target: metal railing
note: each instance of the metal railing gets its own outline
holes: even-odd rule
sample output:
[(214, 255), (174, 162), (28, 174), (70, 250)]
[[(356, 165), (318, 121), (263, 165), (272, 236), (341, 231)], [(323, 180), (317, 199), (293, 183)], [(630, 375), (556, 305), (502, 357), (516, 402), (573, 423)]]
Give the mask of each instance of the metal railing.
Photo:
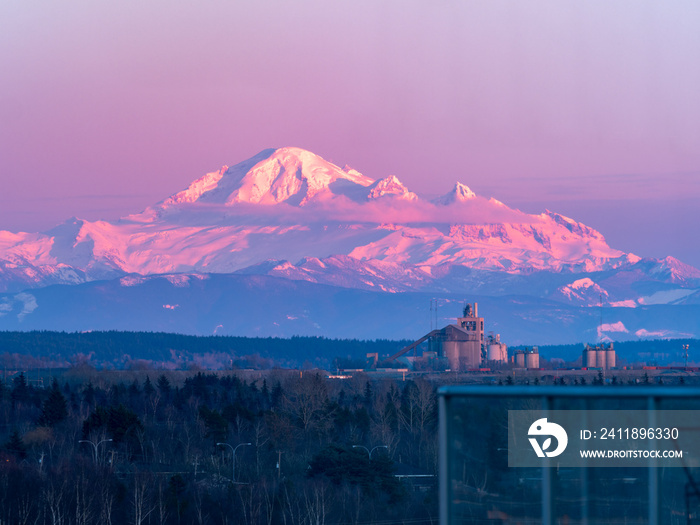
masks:
[[(688, 409), (698, 410), (700, 424), (700, 387), (654, 386), (481, 386), (449, 386), (438, 389), (439, 407), (440, 481), (440, 524), (506, 522), (503, 516), (493, 519), (460, 514), (457, 507), (468, 508), (469, 503), (455, 493), (455, 487), (460, 485), (454, 474), (458, 453), (473, 463), (477, 462), (486, 469), (490, 468), (481, 457), (473, 457), (465, 450), (478, 432), (477, 421), (464, 422), (464, 416), (460, 419), (454, 415), (461, 410), (466, 414), (475, 407), (479, 408), (489, 403), (494, 407), (520, 402), (526, 402), (537, 405), (539, 410), (566, 409), (568, 405), (576, 405), (577, 410), (583, 407), (601, 410), (611, 405), (632, 404), (635, 410), (646, 410), (651, 419), (658, 409), (672, 409), (679, 404)], [(646, 495), (639, 498), (646, 498), (645, 524), (656, 525), (663, 523), (692, 523), (695, 515), (689, 507), (691, 498), (700, 499), (700, 491), (689, 469), (670, 469), (681, 472), (676, 477), (685, 476), (685, 509), (682, 515), (680, 510), (675, 513), (674, 521), (670, 521), (667, 514), (662, 514), (660, 470), (651, 461), (648, 468), (636, 470), (646, 472), (645, 480), (647, 485)], [(553, 476), (558, 475), (558, 469), (542, 467), (534, 484), (540, 483), (540, 515), (516, 519), (521, 523), (537, 523), (552, 524), (561, 518), (555, 511), (555, 489)], [(579, 518), (568, 523), (606, 523), (602, 518), (588, 515), (590, 479), (586, 468), (581, 468), (579, 472), (574, 472), (580, 491), (575, 499), (581, 506)], [(459, 453), (454, 448), (455, 442), (460, 444)], [(463, 425), (455, 429), (458, 420)], [(497, 412), (507, 409), (493, 408)]]

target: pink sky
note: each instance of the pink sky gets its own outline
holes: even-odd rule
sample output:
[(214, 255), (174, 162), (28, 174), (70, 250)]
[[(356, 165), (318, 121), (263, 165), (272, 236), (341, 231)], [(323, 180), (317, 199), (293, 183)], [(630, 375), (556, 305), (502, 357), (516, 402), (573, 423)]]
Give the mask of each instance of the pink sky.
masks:
[(216, 1), (195, 3), (74, 1), (58, 3), (10, 0), (0, 3), (0, 229), (42, 230), (71, 216), (112, 219), (140, 209), (187, 186), (194, 179), (225, 164), (234, 164), (268, 147), (302, 146), (342, 166), (347, 163), (374, 179), (395, 173), (414, 193), (443, 194), (459, 179), (478, 193), (534, 213), (548, 207), (601, 229), (613, 246), (643, 255), (673, 255), (700, 266), (700, 250), (687, 241), (700, 222), (700, 59), (700, 3), (693, 1), (540, 2), (458, 1)]

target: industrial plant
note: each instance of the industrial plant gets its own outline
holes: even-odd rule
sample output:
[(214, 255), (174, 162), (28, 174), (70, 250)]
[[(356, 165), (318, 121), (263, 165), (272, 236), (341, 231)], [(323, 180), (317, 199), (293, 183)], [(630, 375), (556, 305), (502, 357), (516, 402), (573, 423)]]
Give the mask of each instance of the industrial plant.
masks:
[(612, 341), (607, 347), (602, 344), (594, 347), (589, 345), (585, 345), (582, 355), (582, 368), (594, 368), (606, 370), (616, 368), (616, 356)]
[[(435, 361), (443, 365), (439, 369), (454, 371), (483, 371), (508, 365), (514, 369), (540, 369), (540, 354), (537, 346), (516, 350), (509, 355), (506, 344), (501, 342), (500, 335), (491, 333), (485, 336), (484, 329), (484, 318), (479, 316), (477, 303), (468, 303), (463, 307), (462, 317), (457, 317), (456, 322), (439, 329), (434, 329), (390, 357), (390, 361), (401, 360), (413, 368), (420, 363)], [(581, 369), (608, 369), (616, 368), (616, 355), (612, 342), (608, 345), (585, 346), (582, 354)], [(424, 344), (422, 354), (418, 355), (418, 347), (424, 343), (428, 344), (426, 350)], [(378, 355), (368, 355), (376, 367)]]
[[(433, 330), (404, 348), (388, 359), (395, 360), (404, 356), (413, 350), (415, 352), (418, 346), (427, 341), (429, 349), (420, 356), (424, 359), (434, 358), (446, 360), (448, 368), (452, 371), (461, 371), (478, 369), (493, 364), (508, 364), (508, 355), (506, 345), (500, 341), (500, 335), (489, 334), (485, 339), (484, 332), (484, 318), (478, 316), (478, 303), (467, 303), (463, 310), (463, 316), (456, 319), (456, 323), (448, 325), (441, 329)], [(409, 362), (418, 359), (414, 356), (406, 358)], [(539, 358), (536, 365), (539, 366)]]

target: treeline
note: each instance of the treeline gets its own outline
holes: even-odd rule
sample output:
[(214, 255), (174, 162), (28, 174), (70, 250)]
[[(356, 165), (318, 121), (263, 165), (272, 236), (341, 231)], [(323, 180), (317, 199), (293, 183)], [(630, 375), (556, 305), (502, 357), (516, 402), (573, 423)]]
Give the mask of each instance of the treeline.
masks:
[(21, 332), (6, 332), (0, 332), (0, 365), (9, 368), (21, 368), (47, 366), (65, 366), (84, 360), (94, 366), (122, 368), (134, 367), (185, 368), (193, 364), (205, 369), (257, 368), (261, 369), (277, 367), (296, 368), (333, 368), (334, 358), (364, 360), (365, 353), (392, 354), (407, 345), (407, 341), (376, 340), (372, 341), (327, 339), (322, 337), (258, 338), (223, 336), (193, 336), (165, 333), (108, 331), (104, 332), (74, 333), (43, 331)]
[(397, 473), (437, 474), (437, 421), (435, 385), (424, 379), (402, 382), (390, 380), (370, 381), (360, 376), (346, 381), (328, 379), (316, 372), (279, 371), (262, 372), (256, 380), (246, 380), (232, 372), (187, 374), (164, 372), (154, 377), (138, 372), (119, 374), (131, 380), (108, 383), (105, 374), (93, 373), (88, 380), (69, 374), (41, 389), (30, 384), (22, 372), (0, 387), (0, 523), (151, 524), (286, 524), (387, 522), (436, 523), (438, 514), (435, 478), (425, 478), (421, 492), (397, 477)]

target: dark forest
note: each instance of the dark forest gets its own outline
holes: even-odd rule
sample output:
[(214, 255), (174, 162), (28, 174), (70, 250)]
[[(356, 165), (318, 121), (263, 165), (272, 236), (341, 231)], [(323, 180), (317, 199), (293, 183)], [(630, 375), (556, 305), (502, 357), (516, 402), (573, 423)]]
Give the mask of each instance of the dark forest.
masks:
[[(0, 389), (3, 435), (0, 477), (0, 519), (4, 523), (130, 523), (141, 524), (222, 523), (289, 523), (434, 522), (437, 518), (435, 473), (437, 468), (436, 403), (435, 386), (424, 379), (404, 381), (331, 380), (317, 372), (269, 371), (252, 380), (233, 373), (121, 372), (118, 381), (107, 379), (108, 373), (83, 368), (68, 371), (42, 388), (31, 384), (21, 372)], [(396, 475), (420, 475), (418, 485)]]

